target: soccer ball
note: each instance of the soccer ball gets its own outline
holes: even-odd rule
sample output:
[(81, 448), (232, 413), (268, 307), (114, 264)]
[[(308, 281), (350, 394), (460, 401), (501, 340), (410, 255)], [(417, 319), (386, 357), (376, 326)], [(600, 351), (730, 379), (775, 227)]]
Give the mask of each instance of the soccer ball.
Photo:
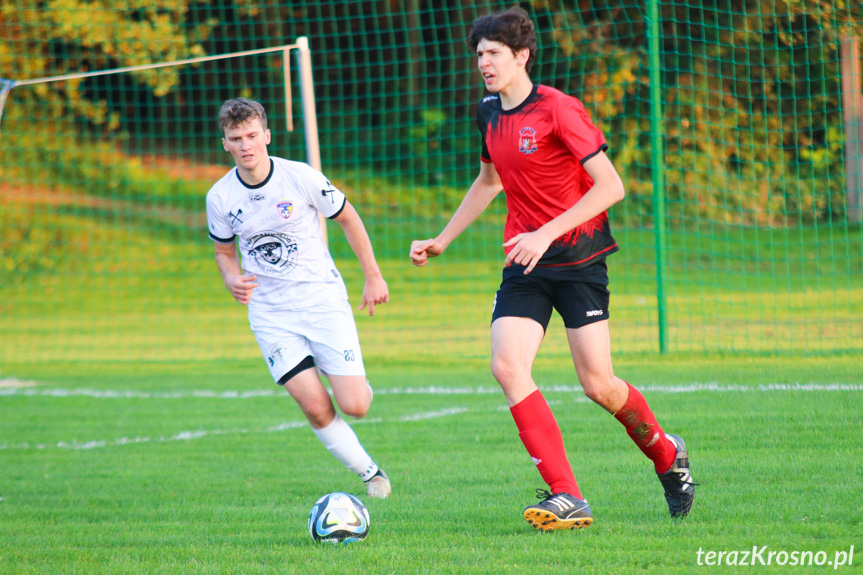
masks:
[(316, 501), (310, 512), (308, 526), (310, 535), (316, 542), (327, 543), (348, 543), (364, 539), (368, 534), (370, 522), (369, 512), (364, 504), (355, 496), (340, 492), (335, 492), (323, 496)]

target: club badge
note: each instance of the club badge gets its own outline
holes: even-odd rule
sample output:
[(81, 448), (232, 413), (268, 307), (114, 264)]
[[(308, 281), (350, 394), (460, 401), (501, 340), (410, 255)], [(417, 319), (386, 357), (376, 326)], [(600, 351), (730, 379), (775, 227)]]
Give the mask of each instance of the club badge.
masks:
[(298, 246), (296, 240), (286, 234), (272, 231), (264, 231), (248, 239), (246, 254), (256, 262), (262, 272), (277, 277), (284, 277), (294, 269), (298, 262)]
[(293, 206), (292, 202), (288, 201), (283, 201), (277, 204), (277, 208), (280, 215), (283, 219), (289, 219), (291, 215), (293, 210)]
[(532, 154), (538, 150), (538, 146), (536, 140), (536, 132), (533, 128), (525, 127), (520, 130), (519, 141), (519, 151), (525, 154)]

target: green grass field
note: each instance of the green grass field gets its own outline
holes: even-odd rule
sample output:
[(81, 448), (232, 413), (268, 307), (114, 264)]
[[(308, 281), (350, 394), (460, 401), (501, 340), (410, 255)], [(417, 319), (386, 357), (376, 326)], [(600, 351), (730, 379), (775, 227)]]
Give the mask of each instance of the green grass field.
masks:
[[(0, 573), (425, 573), (577, 572), (612, 573), (744, 572), (751, 567), (699, 567), (699, 552), (760, 550), (819, 553), (832, 562), (854, 546), (858, 554), (841, 571), (860, 571), (863, 562), (860, 413), (863, 409), (863, 284), (863, 236), (859, 227), (759, 230), (720, 226), (673, 230), (669, 237), (669, 333), (672, 354), (659, 355), (652, 230), (621, 226), (614, 231), (624, 250), (611, 258), (613, 346), (617, 373), (642, 389), (665, 428), (686, 438), (699, 488), (694, 511), (686, 521), (671, 522), (653, 469), (613, 418), (586, 400), (575, 379), (559, 319), (554, 319), (537, 361), (536, 378), (556, 412), (581, 488), (594, 509), (596, 524), (581, 532), (537, 534), (520, 518), (542, 484), (488, 369), (488, 320), (500, 270), (500, 213), (493, 210), (464, 234), (443, 259), (420, 271), (406, 261), (410, 240), (439, 230), (454, 200), (441, 191), (442, 213), (419, 216), (402, 198), (365, 194), (356, 201), (368, 224), (392, 298), (373, 318), (356, 313), (367, 369), (377, 393), (371, 414), (354, 428), (391, 477), (395, 491), (388, 501), (365, 500), (373, 519), (368, 541), (345, 547), (316, 546), (306, 532), (307, 513), (318, 496), (338, 489), (364, 496), (361, 482), (326, 453), (293, 403), (271, 380), (249, 329), (245, 309), (232, 301), (221, 285), (203, 220), (203, 183), (173, 188), (177, 197), (148, 197), (149, 180), (131, 172), (121, 182), (139, 182), (122, 196), (96, 196), (50, 185), (0, 189), (0, 384)], [(356, 306), (363, 279), (337, 228), (330, 224), (331, 247)], [(818, 574), (833, 566), (774, 565), (769, 571)], [(130, 170), (122, 161), (111, 169)]]
[[(369, 418), (354, 425), (358, 435), (390, 475), (395, 489), (388, 501), (368, 500), (358, 479), (328, 455), (314, 437), (294, 403), (270, 382), (261, 361), (205, 362), (5, 363), (0, 394), (0, 573), (493, 573), (522, 572), (647, 573), (698, 572), (697, 551), (743, 551), (767, 545), (769, 551), (823, 551), (830, 560), (853, 545), (858, 554), (842, 571), (859, 572), (863, 511), (859, 502), (863, 464), (859, 417), (863, 404), (859, 357), (777, 358), (628, 355), (615, 365), (619, 374), (641, 387), (666, 429), (681, 434), (689, 444), (693, 472), (700, 485), (692, 515), (684, 521), (671, 521), (653, 470), (616, 421), (577, 391), (570, 365), (552, 357), (539, 364), (536, 375), (556, 413), (576, 475), (595, 512), (596, 524), (584, 531), (541, 534), (528, 527), (519, 514), (543, 484), (520, 443), (512, 420), (483, 360), (374, 362), (367, 367), (377, 393)], [(306, 533), (307, 513), (318, 496), (337, 489), (360, 495), (371, 511), (372, 525), (367, 541), (345, 547), (319, 546)], [(824, 572), (827, 566), (772, 568), (792, 573)]]

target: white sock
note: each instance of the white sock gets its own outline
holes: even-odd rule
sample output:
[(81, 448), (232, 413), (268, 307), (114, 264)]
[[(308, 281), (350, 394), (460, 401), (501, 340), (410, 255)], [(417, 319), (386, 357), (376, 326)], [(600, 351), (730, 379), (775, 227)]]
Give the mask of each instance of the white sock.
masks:
[(360, 476), (363, 481), (371, 479), (378, 470), (378, 466), (371, 458), (360, 443), (355, 433), (351, 428), (337, 413), (334, 419), (328, 426), (320, 429), (313, 429), (314, 433), (332, 455), (341, 462), (349, 469)]

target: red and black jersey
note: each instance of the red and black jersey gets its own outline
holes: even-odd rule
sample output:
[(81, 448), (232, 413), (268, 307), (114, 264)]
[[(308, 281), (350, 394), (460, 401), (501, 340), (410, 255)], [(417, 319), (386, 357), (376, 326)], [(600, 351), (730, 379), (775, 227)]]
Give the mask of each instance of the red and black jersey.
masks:
[[(482, 136), (481, 161), (493, 163), (501, 179), (507, 200), (508, 211), (504, 234), (505, 242), (520, 233), (535, 231), (573, 206), (593, 185), (593, 180), (583, 167), (584, 162), (608, 148), (603, 134), (592, 122), (580, 101), (551, 87), (536, 84), (526, 100), (512, 110), (503, 110), (498, 94), (487, 95), (480, 103), (477, 113), (477, 123)], [(606, 211), (555, 240), (537, 265), (546, 266), (583, 266), (618, 250), (618, 244), (611, 235)]]

